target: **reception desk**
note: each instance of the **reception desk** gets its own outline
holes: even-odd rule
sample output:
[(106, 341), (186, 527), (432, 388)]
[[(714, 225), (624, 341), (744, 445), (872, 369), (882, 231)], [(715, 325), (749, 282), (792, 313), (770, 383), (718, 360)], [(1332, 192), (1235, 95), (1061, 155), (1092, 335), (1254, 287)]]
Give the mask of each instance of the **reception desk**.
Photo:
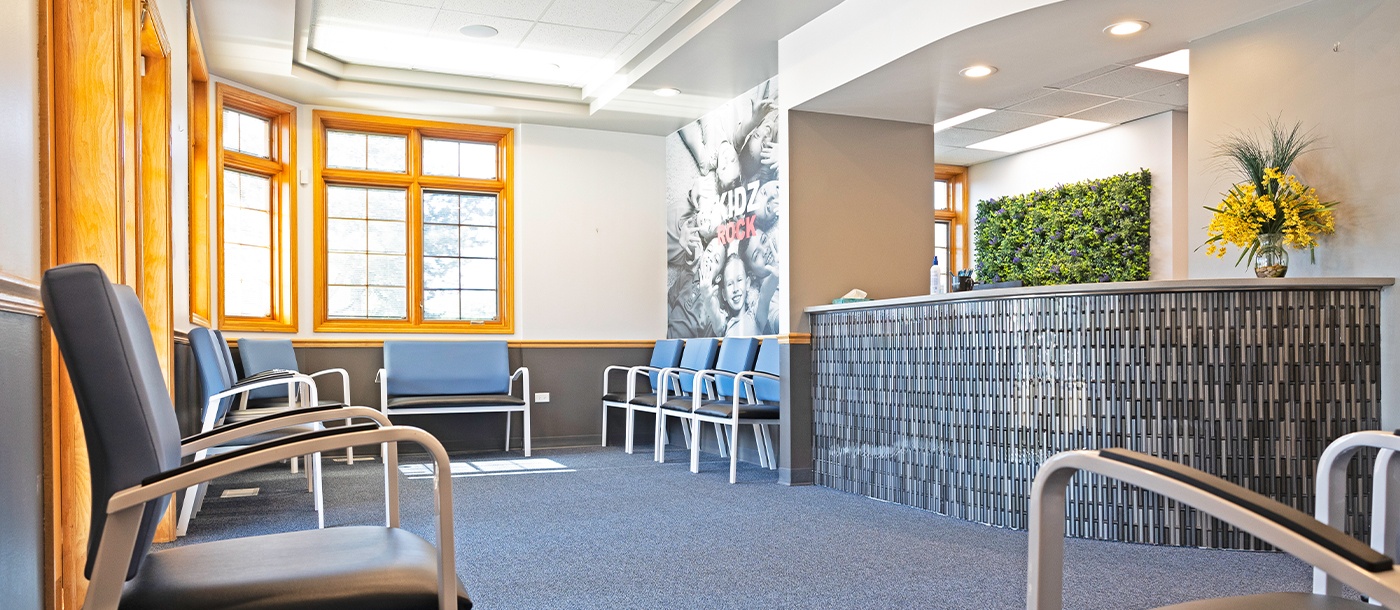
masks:
[[(1323, 447), (1341, 434), (1380, 427), (1380, 303), (1390, 278), (1155, 281), (989, 290), (807, 308), (812, 334), (813, 469), (817, 484), (996, 526), (1026, 529), (1030, 486), (1039, 464), (1058, 451), (1086, 448), (1125, 447), (1202, 469), (1311, 513), (1314, 471)], [(1070, 489), (1068, 535), (1096, 539), (1237, 549), (1262, 549), (1260, 542), (1175, 503), (1089, 475), (1080, 475)], [(1369, 460), (1353, 466), (1351, 501), (1367, 507)], [(1366, 532), (1365, 512), (1354, 509), (1349, 531)]]

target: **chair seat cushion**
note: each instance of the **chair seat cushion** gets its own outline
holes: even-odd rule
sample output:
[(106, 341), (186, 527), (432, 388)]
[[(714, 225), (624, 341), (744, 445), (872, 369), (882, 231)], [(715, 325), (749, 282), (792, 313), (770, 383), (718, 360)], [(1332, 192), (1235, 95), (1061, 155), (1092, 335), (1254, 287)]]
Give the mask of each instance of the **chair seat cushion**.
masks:
[(603, 402), (612, 403), (619, 403), (626, 404), (628, 401), (627, 396), (625, 392), (614, 392), (603, 395), (602, 400)]
[(656, 408), (658, 397), (656, 394), (643, 394), (635, 397), (628, 403), (637, 406), (648, 407), (652, 409)]
[(303, 424), (301, 425), (289, 426), (237, 439), (220, 445), (222, 447), (237, 447), (261, 443), (266, 441), (284, 438), (288, 436), (314, 431), (316, 428), (311, 424)]
[(390, 397), (387, 404), (390, 409), (403, 408), (439, 408), (501, 406), (522, 406), (526, 404), (523, 399), (504, 394), (473, 394), (469, 395), (434, 395)]
[[(154, 552), (146, 557), (136, 577), (127, 583), (119, 606), (121, 610), (168, 608), (172, 605), (209, 610), (287, 610), (437, 609), (437, 550), (424, 539), (398, 528), (359, 526), (329, 528), (233, 539), (191, 545)], [(458, 609), (465, 610), (473, 605), (458, 579)]]
[[(287, 398), (284, 395), (279, 397), (271, 398), (249, 399), (246, 406), (242, 411), (263, 410), (270, 412), (286, 410), (290, 408)], [(318, 400), (317, 403), (320, 406), (341, 407), (346, 405), (338, 401), (324, 400)], [(239, 411), (239, 409), (233, 408), (230, 413)]]
[(1269, 593), (1198, 600), (1159, 608), (1159, 610), (1349, 610), (1364, 610), (1377, 608), (1366, 603), (1350, 599), (1306, 593)]
[(693, 398), (688, 396), (683, 397), (669, 398), (661, 407), (668, 411), (677, 412), (690, 413), (694, 402)]
[[(780, 405), (768, 403), (757, 403), (753, 404), (740, 404), (739, 416), (742, 419), (778, 419), (780, 415)], [(707, 416), (729, 418), (733, 416), (733, 401), (707, 401), (695, 412)]]

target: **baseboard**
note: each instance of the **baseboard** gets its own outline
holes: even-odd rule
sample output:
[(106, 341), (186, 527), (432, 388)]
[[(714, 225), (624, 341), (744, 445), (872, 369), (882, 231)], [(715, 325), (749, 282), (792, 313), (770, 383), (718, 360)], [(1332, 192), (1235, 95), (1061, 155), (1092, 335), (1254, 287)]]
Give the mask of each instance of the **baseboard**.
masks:
[(809, 468), (796, 469), (786, 468), (779, 468), (779, 483), (784, 485), (793, 486), (803, 486), (814, 485), (814, 480), (813, 469)]

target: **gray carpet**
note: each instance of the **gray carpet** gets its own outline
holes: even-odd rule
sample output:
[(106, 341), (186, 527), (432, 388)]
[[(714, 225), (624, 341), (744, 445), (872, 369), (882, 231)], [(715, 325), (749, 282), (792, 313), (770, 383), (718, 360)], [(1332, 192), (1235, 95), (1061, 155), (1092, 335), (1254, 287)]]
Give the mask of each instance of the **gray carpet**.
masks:
[[(743, 463), (738, 485), (727, 484), (727, 461), (707, 454), (699, 476), (688, 472), (685, 452), (670, 452), (667, 465), (653, 464), (648, 451), (626, 456), (618, 447), (536, 450), (534, 457), (553, 460), (569, 471), (454, 477), (458, 570), (477, 606), (483, 610), (553, 608), (1024, 608), (1027, 534), (988, 527), (818, 487), (777, 486), (776, 473)], [(1308, 567), (1282, 554), (1191, 549), (1070, 540), (1067, 549), (1066, 608), (1148, 608), (1204, 597), (1273, 591), (1306, 591), (1311, 584)], [(265, 468), (214, 483), (205, 506), (179, 544), (315, 527), (315, 519), (305, 481), (281, 468)], [(326, 464), (327, 526), (383, 523), (382, 467), (377, 463)], [(404, 526), (432, 541), (430, 482), (407, 478), (402, 489)], [(518, 453), (454, 456), (454, 461), (483, 462), (521, 458)], [(260, 487), (258, 497), (220, 499), (222, 489)], [(423, 462), (408, 455), (404, 463)]]

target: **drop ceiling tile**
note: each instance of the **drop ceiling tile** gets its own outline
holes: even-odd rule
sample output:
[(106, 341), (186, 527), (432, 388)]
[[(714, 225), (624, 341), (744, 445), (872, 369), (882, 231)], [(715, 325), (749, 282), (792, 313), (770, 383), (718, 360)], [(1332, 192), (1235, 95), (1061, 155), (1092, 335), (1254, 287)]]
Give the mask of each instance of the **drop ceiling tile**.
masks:
[(957, 126), (966, 129), (1004, 133), (1025, 128), (1050, 120), (1050, 117), (1007, 111), (1002, 110), (963, 123)]
[(1112, 101), (1112, 98), (1060, 90), (1038, 98), (1010, 107), (1011, 111), (1061, 117)]
[(1141, 101), (1123, 99), (1115, 101), (1071, 115), (1071, 118), (1114, 124), (1121, 124), (1141, 118), (1172, 110), (1172, 106)]
[(537, 23), (521, 44), (521, 48), (570, 53), (593, 58), (603, 57), (624, 37), (623, 33), (543, 23)]
[(1189, 79), (1184, 79), (1132, 96), (1132, 99), (1166, 104), (1180, 108), (1188, 105)]
[(951, 148), (945, 152), (935, 151), (934, 163), (952, 165), (969, 166), (1006, 156), (1008, 153), (993, 151), (962, 148)]
[(659, 4), (654, 0), (555, 0), (540, 21), (556, 24), (620, 32), (630, 32)]
[(605, 57), (611, 59), (622, 55), (627, 49), (641, 38), (641, 37), (635, 34), (628, 34), (620, 41), (614, 47)]
[(988, 107), (994, 108), (1005, 109), (1035, 99), (1048, 95), (1056, 91), (1048, 88), (1037, 88), (1025, 92), (1019, 95), (1006, 99), (999, 103)]
[(384, 0), (392, 3), (438, 9), (444, 0)]
[[(441, 10), (429, 33), (434, 37), (474, 44), (488, 44), (508, 46), (517, 46), (530, 31), (534, 23), (530, 21), (519, 20), (446, 10)], [(497, 29), (500, 33), (490, 38), (471, 38), (460, 33), (460, 28), (468, 25), (486, 25)]]
[(1001, 135), (999, 132), (973, 130), (960, 127), (954, 127), (933, 134), (935, 145), (942, 146), (963, 147)]
[(316, 24), (328, 24), (357, 27), (369, 30), (426, 33), (432, 25), (438, 11), (431, 8), (404, 5), (380, 0), (318, 0), (313, 8), (313, 31)]
[(1071, 91), (1121, 97), (1129, 97), (1183, 78), (1180, 74), (1130, 67), (1124, 67), (1066, 88)]
[(633, 34), (644, 34), (663, 20), (666, 16), (677, 8), (675, 5), (665, 4), (661, 4), (644, 17), (637, 25), (632, 28)]
[(551, 0), (442, 0), (442, 9), (485, 15), (534, 21), (539, 19), (549, 5)]
[(1116, 70), (1121, 66), (1109, 65), (1047, 86), (1053, 89), (1063, 89), (1071, 86)]

